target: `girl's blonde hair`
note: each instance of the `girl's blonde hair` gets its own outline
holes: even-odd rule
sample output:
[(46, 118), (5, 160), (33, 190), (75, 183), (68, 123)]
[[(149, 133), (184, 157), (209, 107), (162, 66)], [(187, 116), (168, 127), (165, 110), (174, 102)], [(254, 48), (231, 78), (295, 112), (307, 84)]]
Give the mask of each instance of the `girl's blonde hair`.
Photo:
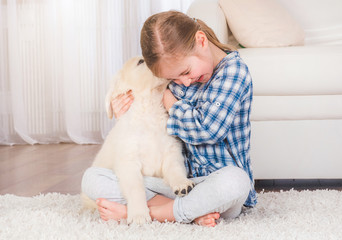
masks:
[(222, 50), (228, 50), (233, 51), (237, 49), (234, 46), (220, 43), (212, 29), (206, 25), (202, 20), (191, 18), (185, 14), (177, 11), (166, 11), (168, 12), (163, 12), (150, 16), (145, 22), (141, 31), (141, 42), (142, 54), (148, 67), (150, 68), (154, 75), (159, 76), (160, 70), (159, 66), (161, 58), (163, 55), (175, 57), (181, 57), (189, 54), (193, 51), (196, 41), (195, 36), (198, 30), (204, 32), (210, 42), (212, 43)]

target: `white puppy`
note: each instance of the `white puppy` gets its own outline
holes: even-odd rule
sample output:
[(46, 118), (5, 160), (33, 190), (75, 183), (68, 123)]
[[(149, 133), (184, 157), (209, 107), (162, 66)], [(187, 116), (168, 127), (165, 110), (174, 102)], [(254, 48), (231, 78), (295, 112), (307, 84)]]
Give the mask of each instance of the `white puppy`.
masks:
[[(113, 114), (111, 107), (111, 100), (120, 94), (124, 93), (131, 89), (134, 97), (134, 100), (128, 111), (121, 117), (117, 121), (115, 125), (108, 135), (102, 147), (94, 160), (93, 166), (112, 169), (115, 174), (118, 178), (121, 191), (127, 202), (127, 222), (140, 224), (151, 221), (147, 205), (144, 185), (143, 180), (143, 176), (151, 176), (163, 178), (177, 195), (185, 195), (194, 187), (193, 182), (186, 177), (186, 172), (184, 164), (184, 159), (181, 152), (181, 143), (175, 138), (167, 134), (166, 128), (166, 124), (168, 117), (167, 113), (162, 103), (163, 94), (168, 83), (167, 80), (155, 77), (146, 65), (141, 57), (137, 57), (129, 60), (115, 77), (106, 97), (106, 105), (109, 118), (112, 118)], [(84, 205), (96, 207), (94, 204), (89, 204), (89, 198), (83, 195)]]

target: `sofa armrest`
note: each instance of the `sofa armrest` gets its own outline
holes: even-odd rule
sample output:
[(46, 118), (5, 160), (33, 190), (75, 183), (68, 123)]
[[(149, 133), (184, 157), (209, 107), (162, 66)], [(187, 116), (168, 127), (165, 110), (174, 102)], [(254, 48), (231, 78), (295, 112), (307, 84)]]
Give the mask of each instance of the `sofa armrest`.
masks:
[(190, 6), (186, 14), (193, 18), (197, 18), (205, 22), (214, 32), (221, 43), (227, 44), (228, 42), (229, 32), (227, 23), (225, 17), (224, 13), (219, 5), (218, 0), (195, 0)]

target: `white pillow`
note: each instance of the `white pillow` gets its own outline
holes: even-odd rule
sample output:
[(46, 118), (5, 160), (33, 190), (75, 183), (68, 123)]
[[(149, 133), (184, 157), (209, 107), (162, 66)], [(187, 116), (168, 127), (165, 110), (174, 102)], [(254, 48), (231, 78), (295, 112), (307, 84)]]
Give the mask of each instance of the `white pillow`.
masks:
[(245, 47), (279, 47), (288, 46), (303, 45), (305, 36), (302, 28), (286, 10), (286, 9), (274, 0), (219, 0), (219, 3), (224, 13), (230, 29), (238, 42)]
[(287, 9), (302, 27), (305, 33), (305, 45), (342, 45), (342, 1), (340, 0), (277, 0)]

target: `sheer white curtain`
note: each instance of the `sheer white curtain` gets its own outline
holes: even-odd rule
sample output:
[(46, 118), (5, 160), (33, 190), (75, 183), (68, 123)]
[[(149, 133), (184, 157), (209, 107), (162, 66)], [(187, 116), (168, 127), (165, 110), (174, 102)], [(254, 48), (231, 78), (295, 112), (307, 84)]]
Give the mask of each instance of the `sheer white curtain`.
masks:
[(107, 119), (104, 106), (104, 97), (111, 78), (128, 58), (141, 54), (139, 37), (142, 24), (148, 16), (158, 12), (173, 9), (185, 12), (193, 0), (37, 0), (0, 0), (0, 145), (68, 142), (84, 143), (101, 143), (114, 122)]

